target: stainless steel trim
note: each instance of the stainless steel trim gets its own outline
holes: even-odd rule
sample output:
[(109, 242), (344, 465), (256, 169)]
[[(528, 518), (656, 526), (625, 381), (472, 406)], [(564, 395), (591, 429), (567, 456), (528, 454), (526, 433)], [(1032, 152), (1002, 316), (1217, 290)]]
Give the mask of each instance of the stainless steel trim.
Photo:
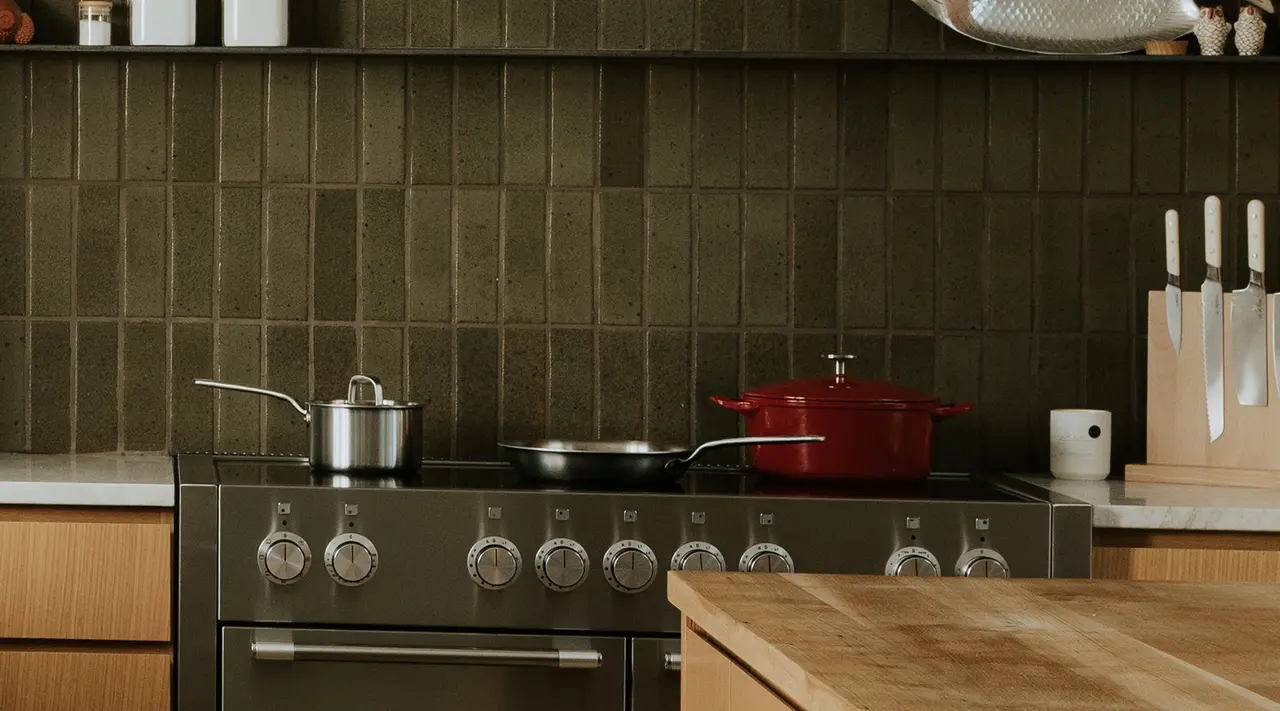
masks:
[(597, 650), (541, 650), (395, 647), (338, 645), (301, 645), (286, 641), (254, 640), (251, 645), (252, 658), (262, 661), (307, 661), (369, 663), (398, 663), (442, 665), (529, 667), (572, 669), (596, 669), (602, 667), (603, 657)]
[(682, 668), (682, 653), (667, 653), (663, 655), (664, 670), (671, 671), (680, 672)]

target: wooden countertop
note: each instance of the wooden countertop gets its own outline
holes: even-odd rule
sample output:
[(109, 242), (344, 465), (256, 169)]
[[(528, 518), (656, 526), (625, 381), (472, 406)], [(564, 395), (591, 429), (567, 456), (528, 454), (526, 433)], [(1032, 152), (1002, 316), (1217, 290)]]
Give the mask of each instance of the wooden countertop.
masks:
[(1074, 580), (992, 580), (757, 574), (670, 573), (668, 598), (694, 625), (796, 706), (807, 711), (894, 711), (966, 709), (1112, 711), (1167, 709), (1217, 711), (1280, 709), (1280, 585), (1175, 583)]

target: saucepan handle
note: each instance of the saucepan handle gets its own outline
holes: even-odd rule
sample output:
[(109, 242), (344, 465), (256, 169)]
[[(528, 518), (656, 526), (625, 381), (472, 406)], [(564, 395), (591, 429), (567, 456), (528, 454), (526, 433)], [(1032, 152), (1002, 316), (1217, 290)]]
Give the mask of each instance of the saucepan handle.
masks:
[(280, 392), (255, 387), (219, 382), (206, 379), (195, 379), (194, 384), (201, 386), (266, 396), (282, 400), (288, 403), (303, 416), (305, 422), (310, 422), (309, 412), (295, 399), (287, 394)]
[(941, 405), (934, 409), (932, 413), (935, 420), (943, 420), (972, 411), (976, 406), (972, 403), (954, 403), (956, 404)]
[(713, 402), (725, 408), (744, 415), (752, 413), (758, 408), (758, 404), (754, 402), (738, 400), (718, 395), (713, 395), (709, 397)]
[(786, 436), (748, 437), (725, 439), (706, 442), (700, 445), (686, 458), (672, 460), (667, 464), (668, 468), (687, 466), (708, 450), (719, 448), (754, 445), (817, 443), (825, 441), (825, 437), (818, 435), (807, 435), (803, 436)]

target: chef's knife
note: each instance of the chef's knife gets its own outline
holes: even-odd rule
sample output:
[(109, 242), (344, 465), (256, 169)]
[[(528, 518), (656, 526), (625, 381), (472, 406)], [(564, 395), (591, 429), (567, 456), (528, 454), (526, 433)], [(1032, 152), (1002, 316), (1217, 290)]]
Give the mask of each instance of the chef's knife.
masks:
[(1221, 206), (1218, 197), (1210, 196), (1205, 200), (1205, 242), (1206, 278), (1201, 288), (1204, 363), (1205, 371), (1206, 399), (1210, 441), (1215, 441), (1223, 435), (1225, 417), (1223, 361), (1223, 294), (1221, 280)]
[(1179, 215), (1177, 210), (1167, 210), (1165, 217), (1167, 282), (1165, 289), (1166, 298), (1165, 303), (1168, 332), (1176, 355), (1180, 353), (1182, 316), (1182, 294), (1180, 280), (1180, 262)]
[(1247, 213), (1249, 284), (1243, 289), (1234, 291), (1231, 307), (1233, 370), (1238, 403), (1247, 406), (1267, 406), (1267, 366), (1264, 264), (1264, 209), (1262, 201), (1254, 200), (1248, 204)]

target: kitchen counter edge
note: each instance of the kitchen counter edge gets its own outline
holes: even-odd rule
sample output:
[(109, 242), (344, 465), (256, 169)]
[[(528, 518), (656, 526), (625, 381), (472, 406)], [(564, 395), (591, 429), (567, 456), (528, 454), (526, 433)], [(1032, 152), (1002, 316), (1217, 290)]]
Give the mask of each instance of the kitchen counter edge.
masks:
[(0, 505), (125, 507), (171, 508), (174, 504), (173, 459), (164, 454), (36, 454), (0, 453)]

